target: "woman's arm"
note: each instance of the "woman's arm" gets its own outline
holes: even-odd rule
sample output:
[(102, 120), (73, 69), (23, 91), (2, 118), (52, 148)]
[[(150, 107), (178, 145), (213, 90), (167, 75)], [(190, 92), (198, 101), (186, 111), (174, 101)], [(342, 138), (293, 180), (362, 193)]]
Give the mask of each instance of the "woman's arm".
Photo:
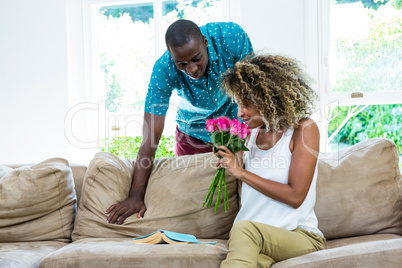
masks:
[(219, 162), (218, 168), (223, 167), (232, 175), (267, 196), (275, 200), (282, 202), (291, 206), (297, 208), (302, 204), (309, 190), (316, 166), (319, 149), (319, 131), (317, 126), (312, 119), (305, 119), (300, 122), (301, 125), (294, 131), (293, 138), (289, 147), (292, 152), (292, 156), (289, 169), (288, 184), (284, 184), (269, 180), (263, 178), (242, 168), (236, 160), (230, 150), (224, 147), (225, 151), (218, 151), (217, 154), (223, 157)]

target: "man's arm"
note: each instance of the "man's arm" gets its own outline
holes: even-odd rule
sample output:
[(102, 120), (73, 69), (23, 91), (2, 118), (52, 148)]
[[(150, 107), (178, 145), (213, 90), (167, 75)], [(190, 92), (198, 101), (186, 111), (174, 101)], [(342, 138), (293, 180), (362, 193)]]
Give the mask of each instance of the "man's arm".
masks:
[(135, 165), (133, 179), (128, 198), (122, 202), (112, 205), (105, 213), (109, 215), (106, 222), (113, 223), (122, 224), (126, 218), (138, 212), (137, 218), (142, 218), (146, 210), (146, 207), (144, 203), (144, 197), (148, 181), (152, 168), (156, 150), (164, 128), (165, 116), (159, 115), (155, 115), (145, 112), (144, 114), (143, 135), (143, 139), (138, 154)]

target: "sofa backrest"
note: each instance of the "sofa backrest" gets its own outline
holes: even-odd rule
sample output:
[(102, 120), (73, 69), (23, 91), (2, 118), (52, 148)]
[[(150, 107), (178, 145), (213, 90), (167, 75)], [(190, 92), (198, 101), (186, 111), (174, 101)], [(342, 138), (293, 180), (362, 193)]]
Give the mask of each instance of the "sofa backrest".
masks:
[[(74, 180), (75, 188), (77, 199), (77, 205), (79, 201), (81, 196), (82, 186), (87, 167), (86, 165), (74, 163), (70, 163), (69, 165), (72, 171), (73, 176)], [(7, 166), (14, 169), (24, 166), (31, 166), (35, 164), (8, 164)]]
[[(319, 228), (324, 234), (327, 239), (331, 239), (379, 233), (390, 233), (402, 235), (402, 181), (399, 166), (399, 154), (394, 143), (387, 139), (371, 139), (359, 143), (355, 145), (338, 151), (320, 154), (318, 163), (317, 198), (315, 209), (319, 224)], [(78, 202), (81, 197), (82, 185), (87, 167), (83, 165), (73, 164), (72, 168)]]
[(87, 166), (80, 164), (70, 164), (70, 166), (72, 170), (75, 186), (75, 188), (77, 199), (77, 203), (78, 205), (81, 197), (82, 187), (86, 171), (87, 171)]
[(217, 157), (211, 153), (184, 156), (160, 159), (154, 161), (144, 200), (147, 210), (140, 220), (136, 214), (127, 218), (122, 225), (108, 223), (105, 212), (111, 205), (125, 200), (128, 196), (134, 170), (134, 161), (118, 157), (108, 152), (98, 152), (89, 164), (84, 180), (73, 232), (72, 239), (74, 241), (90, 237), (98, 237), (109, 238), (143, 236), (160, 229), (183, 233), (192, 234), (198, 238), (213, 239), (227, 239), (234, 219), (238, 210), (237, 181), (231, 176), (227, 174), (225, 178), (227, 186), (222, 192), (227, 191), (229, 207), (226, 213), (223, 204), (214, 213), (214, 206), (218, 192), (216, 191), (212, 207), (202, 206), (216, 172)]
[[(399, 166), (399, 154), (394, 143), (387, 139), (371, 139), (359, 143), (353, 146), (334, 152), (320, 154), (318, 164), (317, 199), (315, 209), (319, 224), (319, 228), (324, 234), (327, 239), (331, 239), (380, 233), (389, 233), (402, 235), (402, 181)], [(70, 164), (74, 181), (78, 205), (82, 195), (82, 190), (87, 167), (80, 164)], [(193, 172), (201, 174), (205, 172), (205, 168), (199, 167)], [(164, 171), (169, 172), (169, 167), (163, 167)], [(22, 165), (11, 165), (11, 167), (16, 168)]]
[(399, 154), (395, 145), (390, 139), (371, 139), (359, 143), (353, 146), (334, 152), (321, 154), (319, 158), (317, 185), (317, 197), (315, 209), (320, 229), (327, 239), (382, 233), (402, 234), (402, 208), (401, 173), (399, 167)]
[(20, 166), (15, 169), (0, 165), (0, 171), (3, 170), (0, 180), (0, 242), (21, 242), (45, 240), (50, 240), (66, 242), (70, 241), (71, 235), (73, 228), (76, 211), (76, 193), (74, 187), (72, 172), (67, 160), (60, 158), (52, 158), (37, 164)]

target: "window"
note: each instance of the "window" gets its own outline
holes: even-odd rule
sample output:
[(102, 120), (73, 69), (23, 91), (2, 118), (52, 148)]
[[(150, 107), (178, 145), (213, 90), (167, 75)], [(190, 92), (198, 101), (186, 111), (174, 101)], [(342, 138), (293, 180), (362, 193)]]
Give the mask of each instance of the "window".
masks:
[(209, 0), (185, 1), (133, 1), (123, 5), (110, 3), (94, 6), (94, 29), (96, 33), (95, 46), (95, 58), (98, 62), (95, 67), (101, 70), (98, 77), (100, 98), (105, 100), (107, 111), (112, 112), (128, 113), (135, 111), (142, 111), (152, 68), (155, 61), (166, 49), (164, 41), (164, 34), (168, 26), (178, 19), (185, 18), (191, 19), (199, 25), (212, 21), (222, 21), (222, 2), (218, 0), (213, 1)]
[[(391, 2), (383, 1), (374, 1), (371, 5), (366, 5), (359, 1), (332, 0), (330, 4), (330, 31), (331, 35), (330, 70), (330, 81), (331, 83), (330, 92), (338, 93), (343, 92), (351, 93), (356, 92), (383, 92), (402, 91), (402, 33), (400, 27), (402, 24), (402, 11), (396, 8)], [(371, 3), (371, 1), (363, 1), (366, 3)]]
[[(192, 20), (199, 25), (212, 21), (234, 21), (240, 23), (240, 0), (81, 0), (69, 0), (67, 4), (68, 19), (67, 23), (69, 59), (69, 96), (70, 108), (65, 118), (65, 135), (71, 145), (70, 153), (73, 158), (80, 162), (88, 162), (103, 145), (105, 140), (120, 137), (133, 137), (142, 136), (143, 110), (144, 101), (150, 76), (154, 62), (166, 49), (164, 38), (167, 27), (177, 19), (184, 18)], [(166, 116), (164, 136), (174, 135), (176, 108), (178, 100), (177, 96), (173, 95), (171, 99), (171, 104)]]
[[(97, 134), (100, 140), (107, 138), (131, 136), (129, 137), (142, 136), (142, 124), (143, 108), (149, 80), (154, 62), (167, 50), (164, 39), (166, 30), (171, 23), (182, 18), (192, 20), (200, 26), (208, 22), (230, 20), (236, 20), (230, 12), (235, 13), (235, 2), (237, 6), (239, 1), (217, 0), (156, 0), (152, 1), (142, 0), (121, 1), (107, 0), (102, 1), (92, 0), (84, 1), (84, 12), (86, 31), (83, 36), (87, 36), (86, 44), (87, 64), (87, 80), (90, 81), (85, 89), (90, 103), (98, 103), (98, 109), (105, 113), (104, 117), (107, 122), (102, 122), (102, 129)], [(179, 99), (174, 91), (170, 103), (170, 107), (167, 113), (164, 132), (165, 136), (174, 135), (176, 110)], [(88, 132), (94, 127), (87, 125)]]
[(402, 4), (400, 0), (383, 0), (379, 1), (371, 0), (326, 0), (317, 2), (319, 39), (319, 70), (321, 110), (325, 112), (322, 127), (329, 135), (324, 137), (326, 150), (336, 150), (345, 146), (349, 146), (366, 139), (375, 137), (388, 138), (394, 141), (397, 145), (399, 152), (402, 153), (402, 144), (400, 140), (402, 129), (402, 35), (400, 28), (402, 21)]

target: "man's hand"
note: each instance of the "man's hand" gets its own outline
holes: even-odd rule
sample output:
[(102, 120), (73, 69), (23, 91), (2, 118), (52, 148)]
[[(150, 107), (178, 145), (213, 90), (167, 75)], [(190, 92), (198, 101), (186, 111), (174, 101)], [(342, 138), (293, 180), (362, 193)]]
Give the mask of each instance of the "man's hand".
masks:
[(112, 224), (117, 223), (119, 226), (123, 223), (126, 218), (138, 212), (137, 218), (142, 218), (146, 210), (146, 207), (144, 203), (141, 199), (141, 198), (132, 197), (128, 197), (127, 199), (122, 202), (120, 202), (111, 206), (106, 210), (105, 214), (109, 214), (108, 219), (107, 217), (107, 222)]

